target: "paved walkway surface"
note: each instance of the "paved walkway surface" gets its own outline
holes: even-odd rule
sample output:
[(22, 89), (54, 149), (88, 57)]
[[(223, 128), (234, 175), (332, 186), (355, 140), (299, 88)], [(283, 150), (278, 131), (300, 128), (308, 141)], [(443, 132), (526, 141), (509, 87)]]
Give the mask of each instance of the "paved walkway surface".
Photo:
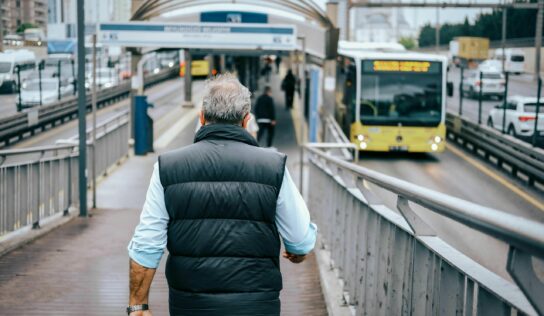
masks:
[[(94, 210), (90, 218), (76, 218), (67, 224), (37, 240), (0, 258), (0, 315), (123, 315), (128, 298), (128, 259), (126, 247), (137, 224), (153, 165), (157, 158), (156, 154), (143, 157), (132, 157), (108, 177), (100, 183), (98, 190), (98, 210)], [(307, 261), (297, 266), (281, 259), (284, 282), (284, 289), (281, 294), (282, 306), (282, 315), (326, 315), (326, 309), (322, 295), (317, 266), (314, 256), (310, 255)], [(279, 93), (279, 78), (273, 77), (271, 85), (276, 92), (278, 122), (275, 146), (289, 155), (288, 166), (296, 182), (298, 173), (296, 139), (291, 117), (283, 106), (283, 98)], [(162, 260), (152, 286), (150, 302), (154, 315), (168, 315), (167, 306), (168, 291), (164, 274), (164, 264), (166, 260)], [(196, 116), (168, 146), (167, 150), (189, 144), (193, 139)], [(182, 111), (182, 115), (195, 115), (190, 111)]]

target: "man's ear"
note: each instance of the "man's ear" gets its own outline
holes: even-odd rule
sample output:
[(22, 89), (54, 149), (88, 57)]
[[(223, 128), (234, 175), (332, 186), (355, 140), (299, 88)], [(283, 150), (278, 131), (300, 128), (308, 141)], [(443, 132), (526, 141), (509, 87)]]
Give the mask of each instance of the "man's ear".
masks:
[(251, 117), (250, 113), (247, 113), (244, 118), (242, 122), (242, 126), (243, 128), (247, 128), (248, 123), (251, 118)]
[(199, 119), (202, 126), (204, 126), (206, 122), (205, 119), (203, 111), (200, 111)]

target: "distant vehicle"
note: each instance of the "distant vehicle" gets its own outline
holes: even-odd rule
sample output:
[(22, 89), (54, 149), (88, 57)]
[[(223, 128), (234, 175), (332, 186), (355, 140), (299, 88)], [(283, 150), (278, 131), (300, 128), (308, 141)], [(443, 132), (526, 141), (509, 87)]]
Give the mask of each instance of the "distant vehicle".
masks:
[(496, 72), (501, 72), (502, 74), (502, 62), (498, 60), (494, 59), (489, 59), (484, 61), (478, 66), (478, 70)]
[[(536, 105), (537, 98), (533, 97), (512, 96), (508, 98), (506, 103), (505, 130), (508, 134), (517, 137), (526, 137), (533, 136), (534, 127), (536, 116)], [(498, 130), (502, 130), (503, 122), (503, 116), (504, 108), (502, 103), (492, 108), (489, 114), (487, 125)], [(538, 129), (540, 136), (544, 136), (544, 98), (541, 98), (538, 116)]]
[(487, 59), (489, 54), (489, 39), (480, 37), (457, 37), (449, 43), (450, 50), (449, 54), (453, 64), (459, 67), (468, 68), (475, 68), (479, 62)]
[[(98, 68), (96, 71), (97, 75), (96, 80), (96, 84), (98, 88), (109, 88), (114, 86), (119, 83), (119, 76), (113, 68)], [(92, 72), (90, 71), (87, 76), (86, 83), (85, 81), (85, 86), (88, 90), (92, 88)]]
[[(192, 57), (191, 68), (191, 75), (194, 77), (207, 77), (210, 73), (210, 65), (209, 61), (205, 55), (193, 55)], [(180, 64), (180, 77), (183, 77), (185, 74), (185, 61), (181, 61)]]
[(347, 49), (339, 48), (338, 53), (336, 79), (336, 103), (335, 112), (338, 122), (352, 143), (361, 151), (398, 152), (426, 152), (439, 153), (445, 150), (445, 135), (446, 73), (447, 59), (441, 55), (416, 53), (396, 49), (392, 50), (386, 45), (364, 47), (363, 43), (346, 45)]
[(36, 58), (34, 53), (28, 50), (7, 50), (3, 53), (0, 53), (0, 90), (12, 93), (16, 92), (18, 83), (17, 72), (19, 68), (21, 83), (36, 69)]
[[(482, 97), (496, 97), (499, 99), (503, 99), (505, 88), (505, 82), (504, 77), (500, 71), (499, 71), (482, 68), (476, 71), (472, 71), (467, 74), (464, 79), (462, 89), (463, 95), (473, 98), (478, 98), (480, 94), (480, 89), (482, 89)], [(480, 80), (480, 71), (482, 74), (482, 83)]]
[[(41, 84), (41, 104), (44, 105), (50, 104), (58, 101), (59, 97), (59, 92), (61, 98), (65, 96), (73, 94), (73, 85), (61, 83), (60, 90), (59, 87), (59, 81), (55, 79), (42, 79)], [(32, 107), (40, 104), (40, 81), (37, 79), (33, 79), (25, 82), (21, 88), (21, 107)]]
[(22, 37), (19, 35), (14, 34), (5, 35), (3, 39), (4, 45), (15, 46), (23, 46), (24, 42)]
[(502, 69), (502, 61), (504, 58), (505, 67), (505, 71), (519, 75), (525, 71), (525, 55), (523, 51), (519, 49), (513, 49), (509, 48), (504, 50), (504, 57), (502, 49), (495, 49), (495, 59), (500, 62)]
[(43, 29), (39, 28), (30, 28), (25, 30), (23, 36), (24, 36), (24, 40), (30, 42), (35, 42), (38, 46), (47, 39), (46, 38), (46, 37)]

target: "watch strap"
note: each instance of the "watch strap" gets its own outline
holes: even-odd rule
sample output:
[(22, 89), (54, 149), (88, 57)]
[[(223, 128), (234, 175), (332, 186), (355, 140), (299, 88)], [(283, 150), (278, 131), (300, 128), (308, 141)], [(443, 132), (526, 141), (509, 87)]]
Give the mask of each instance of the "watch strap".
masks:
[(149, 305), (147, 304), (141, 304), (137, 305), (133, 305), (126, 307), (127, 315), (129, 315), (133, 312), (138, 311), (144, 311), (149, 310)]

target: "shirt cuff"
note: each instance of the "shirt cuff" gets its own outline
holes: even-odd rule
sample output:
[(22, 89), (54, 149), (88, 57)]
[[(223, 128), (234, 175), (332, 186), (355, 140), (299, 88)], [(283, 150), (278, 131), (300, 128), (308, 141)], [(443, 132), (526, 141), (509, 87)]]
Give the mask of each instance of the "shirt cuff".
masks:
[(129, 256), (130, 258), (140, 265), (144, 267), (154, 269), (158, 268), (160, 261), (164, 252), (158, 252), (152, 253), (130, 249), (128, 250)]
[(303, 241), (295, 244), (284, 240), (284, 245), (287, 252), (292, 254), (301, 255), (305, 255), (312, 251), (315, 246), (316, 240), (317, 231), (317, 227), (314, 223), (310, 223), (309, 228)]

